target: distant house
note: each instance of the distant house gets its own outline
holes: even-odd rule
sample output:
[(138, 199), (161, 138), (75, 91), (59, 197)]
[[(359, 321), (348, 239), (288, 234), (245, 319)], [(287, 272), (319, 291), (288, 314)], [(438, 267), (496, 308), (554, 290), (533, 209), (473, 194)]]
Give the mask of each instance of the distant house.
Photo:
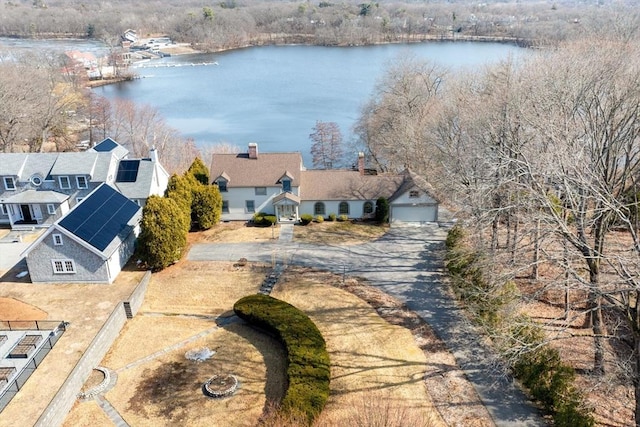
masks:
[(128, 159), (128, 150), (108, 137), (94, 147), (82, 152), (44, 153), (0, 153), (0, 224), (8, 224), (12, 229), (31, 228), (46, 228), (64, 216), (67, 212), (104, 182), (111, 185), (142, 207), (150, 195), (162, 195), (168, 183), (169, 173), (159, 164), (157, 153), (153, 148), (150, 152), (150, 157), (141, 159)]
[(31, 282), (55, 282), (110, 283), (114, 280), (133, 253), (136, 238), (139, 232), (139, 224), (141, 217), (141, 208), (108, 184), (103, 183), (72, 209), (62, 218), (58, 220), (41, 235), (25, 252)]
[(213, 182), (218, 185), (223, 198), (222, 220), (249, 220), (257, 211), (276, 215), (279, 221), (297, 221), (302, 214), (320, 215), (324, 217), (335, 214), (357, 219), (365, 219), (374, 217), (376, 201), (382, 196), (390, 201), (390, 221), (394, 223), (425, 223), (438, 221), (439, 204), (430, 186), (425, 180), (408, 170), (398, 174), (378, 174), (365, 168), (364, 154), (360, 153), (356, 168), (352, 170), (308, 170), (304, 167), (300, 153), (259, 153), (257, 144), (250, 143), (247, 153), (233, 154), (213, 154), (211, 162), (210, 175)]

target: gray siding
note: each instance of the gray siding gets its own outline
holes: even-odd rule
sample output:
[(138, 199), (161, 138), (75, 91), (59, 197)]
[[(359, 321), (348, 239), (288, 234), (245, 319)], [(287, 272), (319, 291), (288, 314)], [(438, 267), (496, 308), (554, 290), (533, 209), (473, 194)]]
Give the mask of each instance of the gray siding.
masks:
[[(106, 283), (110, 281), (106, 264), (100, 257), (75, 241), (55, 228), (50, 228), (45, 237), (27, 256), (27, 263), (32, 282), (59, 282), (63, 283), (76, 282), (102, 282)], [(54, 274), (52, 263), (53, 259), (70, 259), (74, 261), (76, 273)], [(53, 234), (62, 234), (63, 245), (55, 246), (53, 242)]]

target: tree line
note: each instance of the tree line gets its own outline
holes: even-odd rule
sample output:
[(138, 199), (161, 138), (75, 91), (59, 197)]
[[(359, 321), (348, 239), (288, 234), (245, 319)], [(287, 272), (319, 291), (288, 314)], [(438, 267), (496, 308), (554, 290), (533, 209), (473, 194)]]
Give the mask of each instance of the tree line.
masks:
[[(484, 324), (495, 342), (510, 342), (510, 355), (524, 354), (535, 350), (534, 345), (505, 338), (519, 321), (542, 330), (548, 343), (587, 338), (591, 343), (591, 363), (586, 372), (590, 387), (625, 386), (635, 395), (635, 405), (626, 406), (635, 414), (635, 425), (640, 425), (640, 241), (639, 230), (640, 184), (640, 46), (632, 28), (625, 32), (622, 28), (614, 35), (572, 41), (525, 58), (508, 60), (479, 72), (455, 76), (429, 63), (410, 57), (399, 58), (387, 71), (364, 109), (356, 129), (363, 149), (380, 170), (396, 171), (409, 167), (428, 179), (465, 229), (476, 267), (481, 269), (483, 285), (473, 291), (491, 298), (512, 294), (514, 298), (503, 312), (509, 322)], [(532, 300), (556, 309), (555, 317), (538, 322), (519, 316)]]
[(170, 0), (134, 3), (121, 0), (94, 3), (75, 0), (13, 0), (0, 4), (0, 36), (41, 38), (58, 36), (96, 38), (111, 42), (127, 29), (136, 29), (141, 36), (165, 34), (178, 41), (189, 42), (202, 50), (216, 50), (278, 42), (302, 42), (326, 45), (355, 45), (390, 42), (403, 42), (437, 38), (472, 37), (501, 37), (548, 43), (580, 37), (584, 31), (615, 27), (633, 13), (633, 5), (609, 0), (591, 3), (568, 0), (554, 2), (480, 2), (468, 0), (425, 2), (416, 1), (380, 2), (347, 1), (289, 2), (274, 0), (224, 0), (208, 4), (191, 0), (184, 1)]

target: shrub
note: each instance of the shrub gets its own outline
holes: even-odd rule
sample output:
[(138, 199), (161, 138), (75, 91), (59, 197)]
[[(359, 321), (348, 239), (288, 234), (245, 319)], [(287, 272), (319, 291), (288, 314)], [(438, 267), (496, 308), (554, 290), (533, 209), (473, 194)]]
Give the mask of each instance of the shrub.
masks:
[(339, 214), (338, 221), (343, 222), (345, 222), (349, 220), (348, 215), (344, 214), (341, 214), (340, 216)]
[(137, 243), (137, 257), (149, 267), (154, 270), (160, 270), (180, 259), (187, 245), (187, 233), (185, 223), (190, 222), (173, 199), (154, 196), (150, 196), (143, 210), (143, 215), (141, 223), (141, 231)]
[(300, 220), (302, 224), (303, 225), (307, 225), (313, 221), (313, 216), (310, 214), (303, 214), (300, 216)]
[(265, 213), (261, 212), (260, 213), (256, 213), (253, 217), (252, 221), (254, 225), (258, 226), (267, 227), (273, 226), (277, 221), (277, 217), (274, 215), (269, 215)]
[(389, 222), (389, 204), (387, 199), (383, 197), (379, 197), (376, 202), (375, 215), (375, 219), (379, 224), (383, 224)]
[(191, 220), (195, 227), (201, 230), (205, 230), (209, 229), (219, 222), (221, 217), (222, 203), (222, 197), (217, 187), (209, 185), (195, 185), (192, 190)]
[(200, 158), (196, 157), (191, 165), (187, 171), (187, 173), (195, 178), (199, 182), (204, 185), (210, 185), (209, 178), (209, 170)]
[(314, 219), (315, 221), (315, 222), (319, 223), (323, 223), (324, 221), (324, 217), (321, 215), (316, 215)]
[(328, 217), (330, 222), (331, 220), (332, 222), (336, 221), (336, 214), (334, 213), (330, 213)]
[(301, 311), (287, 303), (266, 295), (257, 294), (242, 298), (234, 304), (234, 311), (241, 318), (248, 322), (275, 334), (276, 338), (285, 346), (287, 357), (287, 370), (288, 388), (281, 404), (281, 411), (290, 414), (305, 414), (309, 425), (320, 414), (329, 396), (330, 362), (324, 339), (314, 323)]

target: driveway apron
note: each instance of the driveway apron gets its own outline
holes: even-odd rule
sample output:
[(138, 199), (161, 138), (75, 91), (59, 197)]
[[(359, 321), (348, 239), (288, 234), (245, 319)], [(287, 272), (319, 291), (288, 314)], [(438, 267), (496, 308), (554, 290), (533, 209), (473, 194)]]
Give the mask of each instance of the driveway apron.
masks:
[(474, 386), (497, 426), (513, 427), (546, 425), (538, 410), (500, 367), (499, 360), (459, 309), (446, 283), (442, 260), (446, 230), (433, 226), (391, 228), (380, 240), (352, 246), (328, 245), (314, 245), (283, 241), (260, 243), (216, 244), (197, 244), (192, 246), (187, 259), (194, 261), (235, 261), (241, 258), (279, 265), (295, 264), (366, 278), (375, 286), (405, 303), (409, 309), (420, 315), (446, 344)]

